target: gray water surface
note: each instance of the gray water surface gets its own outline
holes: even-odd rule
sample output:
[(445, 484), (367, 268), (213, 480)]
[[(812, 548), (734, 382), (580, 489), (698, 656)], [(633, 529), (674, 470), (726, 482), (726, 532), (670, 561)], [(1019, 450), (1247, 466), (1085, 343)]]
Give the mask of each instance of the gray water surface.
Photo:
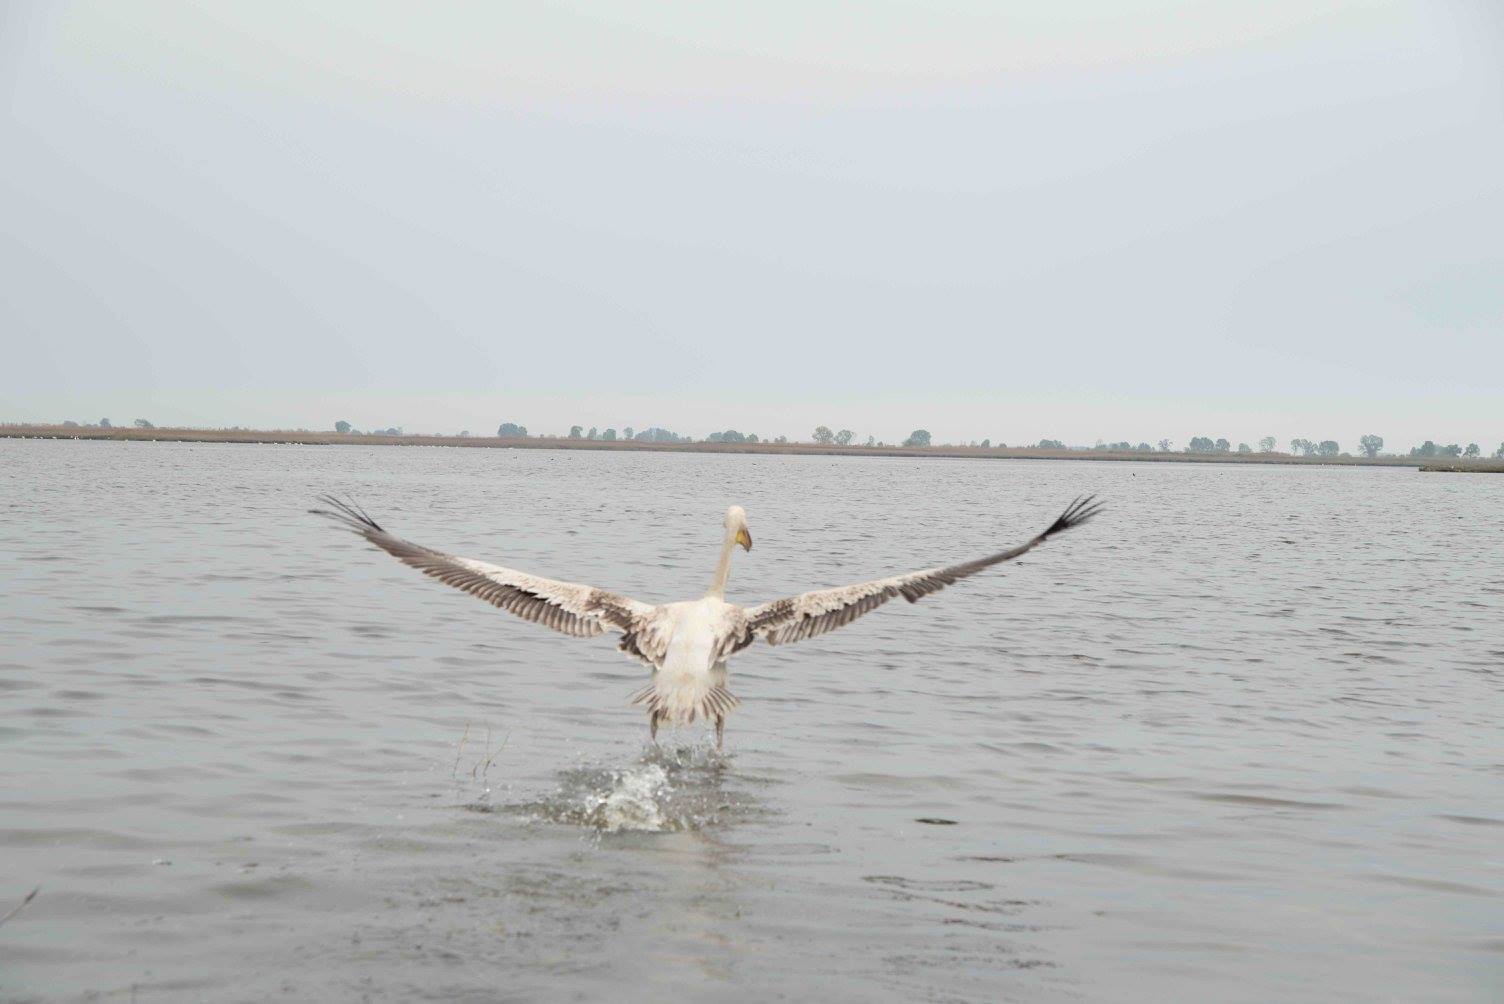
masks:
[[(1480, 1001), (1504, 997), (1504, 555), (1504, 479), (1372, 469), (26, 441), (0, 441), (0, 914), (38, 883), (42, 894), (0, 931), (0, 1000), (110, 1000), (694, 1000)], [(1030, 536), (1079, 493), (1100, 492), (1111, 507), (1097, 522), (916, 605), (894, 603), (837, 632), (790, 647), (753, 646), (733, 659), (731, 689), (742, 698), (720, 757), (697, 729), (648, 747), (645, 716), (625, 702), (646, 674), (605, 639), (567, 639), (446, 588), (304, 512), (322, 490), (352, 494), (394, 532), (441, 549), (662, 601), (698, 596), (712, 575), (725, 505), (746, 505), (757, 547), (736, 559), (728, 599), (751, 602), (974, 556)]]

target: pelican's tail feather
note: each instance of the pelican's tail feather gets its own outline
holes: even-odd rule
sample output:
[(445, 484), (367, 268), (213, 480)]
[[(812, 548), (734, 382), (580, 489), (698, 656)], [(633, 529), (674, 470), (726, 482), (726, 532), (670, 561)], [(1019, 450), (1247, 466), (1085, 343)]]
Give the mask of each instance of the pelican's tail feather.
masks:
[(708, 720), (726, 715), (741, 702), (722, 685), (686, 685), (683, 680), (673, 683), (656, 676), (654, 681), (631, 696), (630, 703), (634, 705), (645, 705), (648, 711), (671, 723), (692, 724), (698, 716)]

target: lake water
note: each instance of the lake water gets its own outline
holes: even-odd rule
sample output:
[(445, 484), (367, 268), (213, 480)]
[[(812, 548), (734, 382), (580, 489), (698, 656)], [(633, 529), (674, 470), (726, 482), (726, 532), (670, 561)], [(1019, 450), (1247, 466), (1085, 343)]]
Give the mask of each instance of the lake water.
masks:
[[(0, 1000), (581, 1000), (1480, 1001), (1504, 998), (1504, 479), (1387, 469), (676, 455), (470, 449), (246, 446), (0, 440), (0, 914), (37, 884), (41, 894), (0, 931)], [(726, 504), (745, 504), (757, 547), (736, 557), (728, 599), (747, 603), (978, 555), (1032, 535), (1079, 493), (1100, 492), (1110, 509), (1094, 523), (914, 606), (896, 602), (840, 631), (793, 646), (748, 648), (733, 659), (731, 689), (741, 697), (720, 758), (700, 730), (669, 732), (653, 752), (642, 711), (626, 704), (647, 673), (603, 639), (564, 638), (443, 587), (304, 511), (323, 490), (351, 494), (394, 532), (437, 548), (661, 601), (699, 596), (712, 574)]]

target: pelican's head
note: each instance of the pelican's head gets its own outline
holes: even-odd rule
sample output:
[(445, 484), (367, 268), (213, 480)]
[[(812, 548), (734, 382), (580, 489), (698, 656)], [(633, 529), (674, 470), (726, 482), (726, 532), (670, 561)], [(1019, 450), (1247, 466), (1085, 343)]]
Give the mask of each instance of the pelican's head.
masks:
[(728, 536), (734, 536), (734, 540), (749, 552), (752, 547), (752, 540), (747, 523), (746, 511), (740, 506), (734, 504), (726, 511), (725, 526)]

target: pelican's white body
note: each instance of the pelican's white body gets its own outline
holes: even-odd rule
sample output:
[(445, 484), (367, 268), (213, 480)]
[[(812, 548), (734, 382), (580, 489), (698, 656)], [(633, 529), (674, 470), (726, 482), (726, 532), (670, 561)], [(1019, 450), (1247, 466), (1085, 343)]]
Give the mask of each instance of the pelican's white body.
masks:
[(666, 721), (688, 724), (704, 706), (705, 699), (714, 687), (725, 687), (727, 679), (727, 663), (718, 657), (728, 621), (741, 614), (741, 610), (717, 597), (708, 596), (698, 600), (673, 603), (664, 606), (668, 630), (668, 640), (664, 659), (653, 673), (652, 685), (658, 696)]
[(659, 723), (690, 724), (698, 717), (715, 720), (718, 745), (727, 713), (739, 702), (726, 688), (727, 677), (726, 657), (736, 648), (735, 639), (746, 637), (747, 617), (743, 608), (725, 602), (724, 596), (733, 550), (739, 544), (750, 551), (752, 544), (744, 510), (734, 505), (726, 513), (725, 536), (714, 578), (704, 597), (697, 600), (660, 605), (643, 624), (644, 637), (637, 639), (637, 650), (647, 652), (654, 668), (650, 685), (633, 697), (633, 703), (646, 704), (650, 717), (650, 730), (654, 736)]

